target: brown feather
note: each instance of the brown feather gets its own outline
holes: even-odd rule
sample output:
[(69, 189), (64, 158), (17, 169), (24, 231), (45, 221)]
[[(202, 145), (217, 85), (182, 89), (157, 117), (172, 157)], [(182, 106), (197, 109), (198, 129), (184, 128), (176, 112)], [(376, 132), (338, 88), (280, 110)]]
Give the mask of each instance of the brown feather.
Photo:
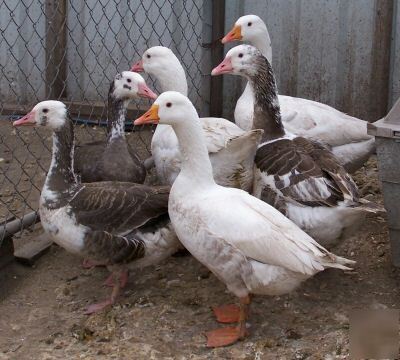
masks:
[[(275, 141), (262, 145), (257, 152), (255, 160), (257, 168), (269, 175), (274, 177), (276, 187), (283, 195), (291, 200), (307, 206), (325, 206), (332, 207), (337, 205), (341, 201), (348, 199), (357, 202), (359, 197), (356, 186), (351, 178), (337, 161), (332, 153), (321, 145), (301, 137), (297, 137), (292, 140), (288, 139), (284, 139)], [(307, 181), (309, 190), (313, 198), (303, 199), (295, 187), (303, 181)], [(329, 188), (330, 196), (326, 198), (318, 189), (317, 179), (324, 179)], [(285, 183), (283, 175), (289, 176), (289, 184)]]
[(75, 216), (78, 223), (89, 227), (93, 230), (101, 230), (118, 234), (123, 234), (128, 231), (139, 228), (147, 222), (168, 212), (168, 204), (169, 186), (150, 187), (145, 185), (139, 184), (116, 182), (98, 182), (94, 183), (83, 184), (81, 188), (70, 202), (71, 209)]

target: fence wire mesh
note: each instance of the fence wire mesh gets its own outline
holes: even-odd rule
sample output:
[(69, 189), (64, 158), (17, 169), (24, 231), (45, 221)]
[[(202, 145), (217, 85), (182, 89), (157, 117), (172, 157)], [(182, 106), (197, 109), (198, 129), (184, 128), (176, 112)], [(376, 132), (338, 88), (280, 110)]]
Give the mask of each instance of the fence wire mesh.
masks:
[[(105, 107), (109, 85), (117, 72), (128, 70), (133, 61), (137, 61), (148, 47), (159, 45), (170, 47), (181, 61), (186, 71), (189, 87), (189, 96), (201, 114), (208, 114), (208, 97), (209, 77), (205, 76), (204, 68), (209, 71), (210, 65), (202, 43), (207, 41), (207, 13), (204, 0), (144, 0), (91, 0), (87, 1), (69, 0), (22, 0), (0, 0), (0, 226), (16, 219), (22, 225), (23, 216), (37, 210), (40, 192), (49, 165), (51, 152), (51, 134), (46, 131), (35, 129), (27, 131), (13, 129), (11, 122), (30, 110), (37, 102), (47, 99), (59, 99), (66, 102), (75, 121), (76, 137), (78, 143), (104, 138), (106, 128), (98, 125), (100, 119), (105, 121), (107, 112)], [(139, 150), (139, 154), (144, 158), (149, 157), (149, 144), (151, 136), (148, 130), (136, 129), (127, 137)], [(139, 112), (149, 106), (149, 102), (141, 101), (130, 105)], [(148, 85), (157, 91), (157, 84), (145, 76)], [(5, 234), (0, 233), (0, 247)]]

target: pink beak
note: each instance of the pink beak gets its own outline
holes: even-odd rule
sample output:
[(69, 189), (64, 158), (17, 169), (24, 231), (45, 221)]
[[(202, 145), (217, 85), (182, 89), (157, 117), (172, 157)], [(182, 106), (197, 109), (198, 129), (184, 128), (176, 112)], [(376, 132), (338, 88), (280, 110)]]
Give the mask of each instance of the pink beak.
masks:
[(157, 95), (144, 83), (140, 83), (138, 86), (138, 95), (142, 97), (153, 99), (157, 99)]
[(32, 111), (30, 112), (21, 118), (13, 122), (13, 126), (32, 126), (36, 124), (35, 117), (35, 113), (36, 112)]
[(214, 76), (223, 74), (227, 73), (231, 73), (233, 70), (232, 62), (230, 57), (226, 57), (219, 65), (212, 70), (211, 75)]
[(132, 66), (130, 70), (130, 71), (137, 72), (144, 72), (143, 63), (143, 61), (141, 60), (139, 61), (133, 65)]

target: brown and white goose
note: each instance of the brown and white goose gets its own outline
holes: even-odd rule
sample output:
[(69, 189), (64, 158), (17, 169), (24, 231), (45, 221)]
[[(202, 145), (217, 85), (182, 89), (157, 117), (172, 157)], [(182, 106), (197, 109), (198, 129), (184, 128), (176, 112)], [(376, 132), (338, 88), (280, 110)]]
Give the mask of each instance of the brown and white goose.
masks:
[(263, 138), (258, 148), (255, 160), (255, 174), (254, 195), (274, 206), (324, 246), (332, 246), (341, 238), (346, 237), (354, 231), (368, 212), (384, 211), (379, 206), (359, 198), (358, 189), (351, 177), (345, 170), (332, 153), (319, 143), (288, 133), (282, 124), (276, 84), (272, 68), (268, 60), (255, 47), (248, 45), (240, 45), (230, 50), (222, 63), (211, 72), (215, 75), (227, 73), (246, 77), (254, 95), (254, 126), (264, 130)]
[(209, 347), (225, 346), (233, 343), (247, 336), (246, 323), (251, 294), (268, 295), (281, 295), (291, 292), (307, 279), (327, 268), (349, 269), (345, 266), (355, 263), (330, 253), (292, 222), (273, 207), (242, 190), (220, 186), (214, 180), (211, 166), (200, 121), (196, 110), (188, 98), (177, 92), (170, 91), (161, 94), (147, 113), (135, 121), (135, 124), (152, 123), (168, 124), (174, 128), (183, 155), (181, 170), (171, 189), (169, 201), (169, 212), (172, 223), (179, 238), (192, 255), (217, 276), (240, 301), (240, 307), (231, 305), (214, 308), (214, 312), (219, 322), (230, 323), (238, 323), (237, 326), (221, 328), (207, 333)]
[(168, 217), (167, 208), (170, 187), (155, 187), (125, 182), (105, 182), (79, 183), (74, 170), (74, 137), (73, 124), (68, 115), (65, 105), (59, 101), (44, 101), (39, 103), (24, 117), (14, 122), (14, 126), (30, 125), (46, 127), (53, 131), (53, 147), (51, 164), (40, 197), (39, 210), (42, 226), (55, 242), (68, 251), (92, 260), (106, 264), (112, 274), (113, 288), (111, 298), (101, 303), (88, 306), (87, 313), (95, 312), (115, 302), (121, 286), (126, 282), (127, 269), (149, 265), (167, 257), (176, 251), (180, 246)]
[(146, 173), (145, 167), (135, 151), (128, 143), (125, 137), (125, 122), (127, 107), (130, 101), (137, 98), (142, 97), (153, 99), (157, 97), (151, 89), (149, 89), (141, 75), (130, 71), (125, 71), (120, 74), (117, 74), (110, 85), (108, 96), (108, 106), (107, 139), (77, 146), (75, 152), (75, 171), (80, 177), (82, 182), (111, 181), (123, 181), (139, 183), (143, 183), (145, 179)]
[[(353, 172), (362, 166), (375, 149), (375, 138), (367, 134), (367, 122), (348, 115), (322, 103), (301, 98), (282, 95), (278, 95), (283, 125), (294, 134), (318, 141), (330, 147), (333, 153), (345, 167), (347, 171)], [(270, 37), (266, 25), (258, 15), (246, 15), (239, 18), (230, 32), (222, 39), (223, 43), (240, 40), (254, 46), (272, 63), (272, 50)], [(235, 122), (242, 128), (247, 130), (252, 128), (254, 95), (248, 83), (237, 103), (235, 110)]]
[[(222, 118), (206, 117), (201, 119), (215, 179), (220, 185), (240, 188), (251, 192), (253, 180), (253, 165), (255, 152), (261, 136), (260, 130), (244, 131), (232, 122)], [(157, 46), (147, 49), (143, 54), (142, 59), (130, 69), (134, 71), (143, 71), (155, 77), (161, 86), (162, 91), (178, 91), (187, 97), (188, 87), (185, 72), (179, 60), (169, 48), (161, 46)], [(177, 138), (172, 128), (167, 125), (158, 125), (152, 139), (151, 146), (152, 154), (159, 180), (164, 184), (172, 184), (180, 170), (181, 158)]]

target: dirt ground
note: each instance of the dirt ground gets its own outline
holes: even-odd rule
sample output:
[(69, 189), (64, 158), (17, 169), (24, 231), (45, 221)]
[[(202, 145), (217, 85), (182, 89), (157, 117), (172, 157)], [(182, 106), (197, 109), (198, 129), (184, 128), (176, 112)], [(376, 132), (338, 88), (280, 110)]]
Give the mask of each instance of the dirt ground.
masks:
[[(31, 268), (14, 263), (0, 271), (0, 359), (194, 359), (349, 359), (349, 313), (354, 309), (374, 307), (400, 308), (399, 271), (391, 266), (386, 220), (377, 216), (370, 216), (356, 235), (343, 241), (333, 252), (358, 261), (353, 272), (328, 270), (307, 281), (296, 292), (280, 297), (256, 297), (253, 302), (249, 322), (250, 337), (230, 347), (209, 350), (205, 345), (204, 332), (219, 327), (210, 310), (210, 306), (225, 304), (235, 300), (220, 282), (192, 257), (173, 257), (161, 264), (131, 274), (128, 286), (119, 303), (107, 312), (90, 316), (82, 314), (86, 305), (104, 299), (110, 291), (101, 285), (108, 274), (104, 268), (85, 270), (80, 267), (81, 260), (55, 245)], [(368, 164), (354, 176), (366, 198), (381, 202), (375, 159), (371, 159)], [(41, 231), (39, 224), (34, 231), (16, 240), (17, 247)], [(19, 156), (27, 149), (17, 149)]]

